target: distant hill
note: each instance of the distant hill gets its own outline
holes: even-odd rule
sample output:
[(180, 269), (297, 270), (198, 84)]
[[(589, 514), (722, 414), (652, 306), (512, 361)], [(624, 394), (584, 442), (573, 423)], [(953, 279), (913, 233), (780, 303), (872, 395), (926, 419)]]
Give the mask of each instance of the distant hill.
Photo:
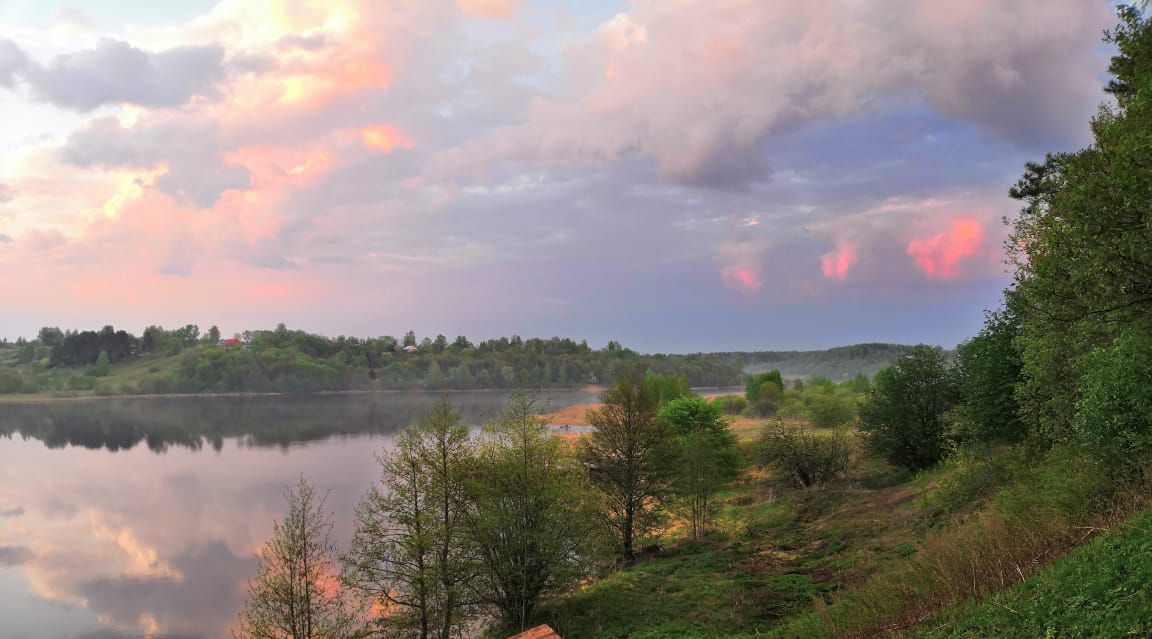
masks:
[(910, 345), (878, 343), (865, 343), (822, 350), (802, 351), (756, 351), (715, 353), (723, 359), (743, 368), (744, 372), (753, 374), (777, 368), (787, 378), (822, 376), (839, 382), (861, 373), (871, 376), (877, 371), (889, 365), (898, 358), (911, 352), (914, 347)]

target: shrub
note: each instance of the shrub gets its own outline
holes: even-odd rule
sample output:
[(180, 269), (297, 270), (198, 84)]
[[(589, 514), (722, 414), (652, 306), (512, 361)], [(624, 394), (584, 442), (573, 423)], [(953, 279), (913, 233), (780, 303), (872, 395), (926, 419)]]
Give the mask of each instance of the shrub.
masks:
[(0, 394), (17, 393), (21, 392), (25, 386), (22, 378), (18, 372), (10, 370), (0, 370)]
[(856, 410), (851, 398), (841, 395), (813, 394), (807, 399), (807, 415), (814, 426), (825, 428), (842, 426), (853, 420), (856, 416)]
[(770, 468), (801, 488), (805, 488), (822, 485), (841, 476), (849, 469), (851, 460), (851, 441), (845, 433), (840, 432), (830, 435), (820, 435), (800, 428), (787, 426), (779, 419), (762, 430), (758, 444), (757, 453), (760, 464)]
[(747, 408), (748, 403), (746, 398), (738, 395), (727, 395), (713, 398), (711, 403), (721, 410), (724, 414), (735, 415), (739, 414)]

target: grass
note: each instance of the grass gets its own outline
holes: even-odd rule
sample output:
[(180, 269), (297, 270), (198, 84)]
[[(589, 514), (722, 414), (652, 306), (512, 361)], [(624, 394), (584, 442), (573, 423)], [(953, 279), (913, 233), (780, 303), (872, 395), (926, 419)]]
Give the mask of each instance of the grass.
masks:
[[(564, 600), (553, 602), (543, 610), (541, 621), (551, 624), (566, 639), (586, 637), (631, 638), (696, 637), (703, 638), (763, 636), (812, 609), (813, 599), (823, 601), (837, 592), (864, 582), (869, 576), (914, 551), (928, 528), (925, 509), (916, 504), (932, 483), (894, 482), (879, 475), (891, 475), (893, 471), (879, 462), (860, 466), (865, 473), (826, 489), (799, 491), (754, 468), (717, 498), (719, 506), (713, 531), (701, 542), (688, 542), (684, 532), (673, 525), (661, 538), (665, 553), (599, 579)], [(887, 484), (877, 491), (860, 487), (866, 480)]]
[(893, 563), (860, 585), (816, 605), (814, 610), (783, 625), (775, 636), (791, 639), (845, 639), (896, 636), (912, 632), (923, 621), (955, 604), (981, 600), (1022, 580), (1149, 503), (1146, 488), (1123, 488), (1103, 471), (1070, 450), (1056, 450), (1046, 458), (1017, 469), (1013, 484), (999, 492), (985, 509), (953, 518), (949, 524), (927, 534), (915, 552), (901, 551), (909, 557)]
[[(1026, 455), (1023, 448), (1002, 447), (956, 457), (934, 469), (914, 475), (893, 470), (875, 458), (860, 457), (853, 477), (821, 490), (797, 491), (754, 468), (722, 495), (714, 530), (703, 542), (689, 544), (675, 526), (664, 533), (665, 554), (609, 575), (546, 607), (543, 619), (569, 639), (592, 637), (661, 639), (665, 637), (811, 639), (840, 639), (909, 636), (931, 618), (936, 632), (924, 638), (1152, 636), (1116, 634), (1084, 634), (1090, 627), (1065, 632), (1064, 626), (1047, 627), (995, 636), (980, 626), (966, 634), (947, 634), (948, 612), (992, 600), (1152, 503), (1146, 486), (1123, 486), (1073, 450), (1058, 449), (1039, 457)], [(1082, 604), (1118, 618), (1108, 630), (1137, 628), (1133, 616), (1111, 608), (1104, 582), (1085, 586)], [(1149, 574), (1132, 577), (1120, 572), (1107, 582), (1124, 601), (1137, 600), (1124, 578), (1148, 580)], [(1001, 624), (1000, 604), (992, 603), (976, 616)], [(1077, 590), (1068, 590), (1058, 596), (1075, 598)]]
[(1112, 639), (1152, 637), (1152, 511), (1145, 511), (1073, 552), (1036, 576), (978, 605), (956, 608), (929, 621), (917, 638), (922, 639), (1010, 639), (1021, 637), (1061, 639)]

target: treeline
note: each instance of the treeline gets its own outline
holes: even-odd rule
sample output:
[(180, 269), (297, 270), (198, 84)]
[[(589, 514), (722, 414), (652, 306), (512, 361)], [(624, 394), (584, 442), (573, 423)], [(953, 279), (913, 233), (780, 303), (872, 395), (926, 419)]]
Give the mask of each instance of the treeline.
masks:
[[(461, 335), (450, 342), (444, 335), (420, 339), (411, 331), (399, 339), (389, 336), (363, 339), (343, 336), (331, 338), (287, 328), (282, 324), (272, 331), (248, 331), (223, 341), (216, 326), (202, 335), (195, 324), (172, 330), (150, 325), (139, 338), (109, 326), (100, 331), (62, 331), (56, 328), (42, 328), (36, 340), (11, 343), (17, 364), (37, 364), (19, 378), (10, 372), (0, 379), (0, 389), (15, 392), (94, 389), (101, 394), (196, 392), (297, 392), (380, 388), (389, 389), (478, 389), (547, 388), (614, 383), (625, 369), (639, 368), (653, 373), (685, 378), (691, 386), (728, 386), (742, 383), (742, 371), (719, 357), (705, 355), (642, 355), (613, 341), (602, 349), (592, 349), (586, 342), (556, 337), (549, 339), (498, 338), (474, 343)], [(157, 365), (135, 379), (93, 380), (106, 372), (97, 366), (102, 356), (109, 362), (116, 363), (153, 355), (174, 356), (174, 365)], [(56, 370), (83, 366), (85, 376), (59, 374)]]
[(654, 529), (673, 513), (686, 519), (691, 536), (700, 540), (715, 514), (717, 492), (740, 472), (735, 439), (718, 409), (705, 399), (673, 391), (686, 385), (665, 379), (642, 379), (631, 372), (602, 394), (602, 407), (588, 412), (592, 433), (573, 447), (550, 435), (533, 396), (514, 394), (505, 412), (474, 438), (445, 399), (398, 437), (392, 449), (381, 455), (381, 481), (370, 489), (357, 510), (354, 535), (346, 551), (338, 555), (327, 537), (332, 524), (316, 491), (304, 478), (287, 494), (289, 511), (261, 552), (259, 575), (251, 582), (237, 637), (286, 636), (277, 629), (295, 626), (314, 628), (312, 635), (337, 639), (369, 636), (456, 637), (485, 628), (492, 632), (516, 632), (534, 624), (542, 602), (570, 591), (583, 581), (633, 563)]
[(802, 351), (748, 351), (715, 353), (719, 356), (753, 374), (775, 369), (780, 371), (785, 378), (823, 377), (836, 381), (842, 381), (860, 374), (870, 376), (899, 358), (910, 353), (914, 347), (908, 345), (877, 343), (864, 343), (822, 350)]
[(854, 590), (840, 593), (829, 606), (787, 628), (788, 637), (870, 637), (910, 628), (957, 601), (986, 597), (1149, 505), (1149, 472), (1152, 467), (1152, 170), (1152, 26), (1136, 8), (1120, 6), (1121, 22), (1106, 38), (1117, 46), (1107, 91), (1116, 101), (1103, 106), (1092, 123), (1093, 145), (1073, 153), (1050, 154), (1042, 163), (1030, 163), (1010, 194), (1023, 205), (1007, 245), (1016, 272), (999, 308), (988, 313), (982, 331), (959, 346), (954, 358), (933, 347), (919, 346), (876, 375), (860, 413), (859, 426), (868, 447), (895, 466), (918, 472), (946, 462), (961, 470), (939, 499), (986, 494), (1003, 489), (980, 515), (939, 534), (926, 551)]

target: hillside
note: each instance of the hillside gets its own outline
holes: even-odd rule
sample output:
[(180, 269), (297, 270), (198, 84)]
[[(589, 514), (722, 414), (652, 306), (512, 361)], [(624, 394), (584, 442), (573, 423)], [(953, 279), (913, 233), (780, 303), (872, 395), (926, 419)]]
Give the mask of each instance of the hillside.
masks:
[(445, 390), (579, 387), (590, 384), (609, 384), (629, 372), (681, 376), (696, 388), (742, 385), (743, 373), (733, 362), (708, 354), (672, 355), (638, 353), (613, 341), (597, 350), (585, 342), (556, 337), (547, 339), (508, 337), (474, 343), (461, 335), (451, 342), (443, 335), (418, 339), (413, 331), (399, 339), (388, 336), (373, 338), (329, 337), (286, 328), (282, 323), (275, 330), (249, 331), (230, 339), (222, 339), (215, 326), (202, 336), (195, 325), (169, 330), (151, 325), (140, 337), (108, 326), (99, 331), (67, 331), (46, 326), (35, 339), (0, 343), (0, 395), (36, 393), (94, 393), (98, 395), (257, 392), (306, 392), (352, 390)]
[(862, 373), (869, 376), (889, 365), (898, 358), (911, 352), (914, 346), (880, 343), (863, 343), (820, 350), (798, 351), (744, 351), (715, 353), (720, 357), (739, 366), (747, 373), (754, 374), (777, 368), (785, 378), (825, 377), (835, 381), (841, 381)]
[(955, 610), (926, 624), (927, 628), (917, 639), (1014, 639), (1020, 637), (1052, 637), (1088, 639), (1105, 639), (1152, 636), (1152, 536), (1152, 511), (1145, 511), (1075, 551), (1035, 577), (979, 605)]

